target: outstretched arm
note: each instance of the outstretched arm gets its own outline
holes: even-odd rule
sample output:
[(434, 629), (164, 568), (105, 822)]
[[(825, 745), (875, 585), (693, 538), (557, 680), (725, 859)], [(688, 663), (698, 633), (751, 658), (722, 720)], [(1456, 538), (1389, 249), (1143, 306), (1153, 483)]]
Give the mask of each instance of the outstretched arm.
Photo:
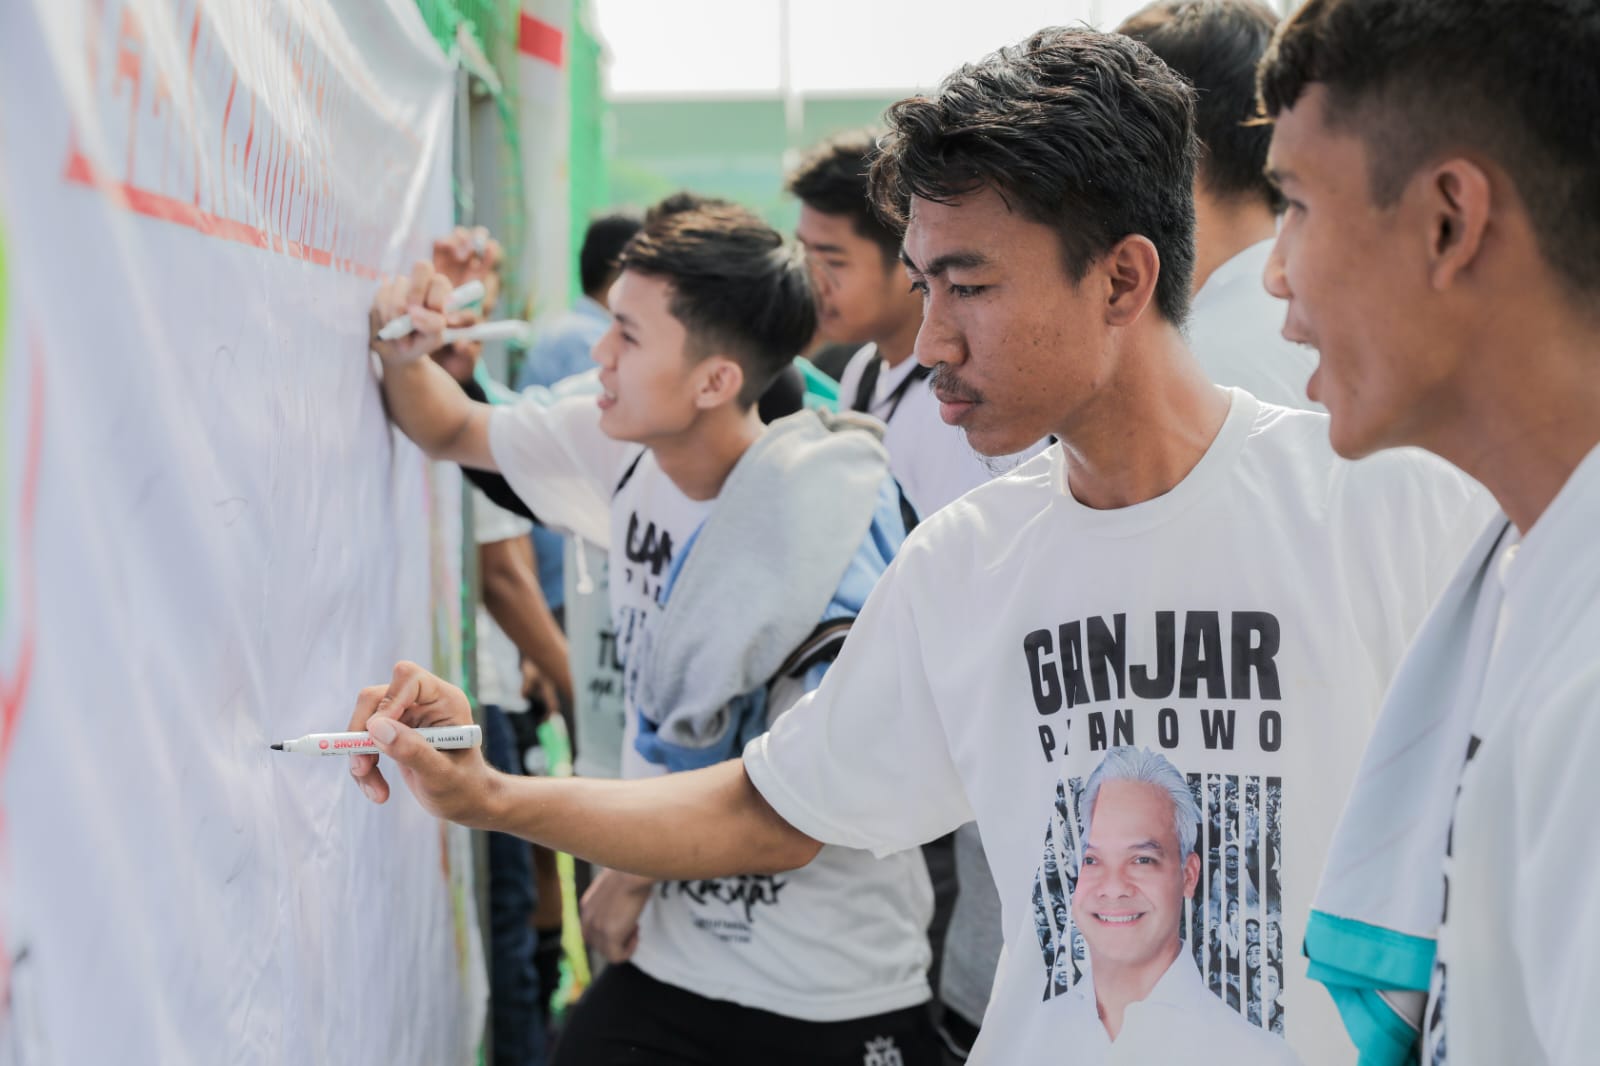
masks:
[[(380, 748), (397, 766), (417, 800), (435, 815), (473, 827), (507, 832), (614, 869), (659, 879), (694, 879), (789, 870), (810, 862), (822, 845), (781, 818), (753, 786), (738, 759), (707, 768), (641, 781), (515, 777), (492, 771), (478, 751), (436, 752), (412, 731), (415, 727), (470, 724), (470, 709), (463, 692), (413, 663), (400, 663), (389, 686), (373, 686), (360, 693), (349, 729), (369, 731)], [(387, 800), (390, 788), (380, 769), (378, 756), (355, 756), (351, 771), (368, 797), (379, 804)]]
[[(418, 262), (409, 277), (392, 278), (379, 289), (369, 316), (371, 349), (380, 355), (384, 368), (382, 388), (389, 415), (396, 425), (431, 458), (464, 464), (483, 469), (495, 469), (488, 436), (490, 406), (467, 399), (453, 378), (427, 356), (443, 346), (446, 326), (464, 323), (476, 316), (469, 314), (449, 316), (442, 310), (452, 289), (448, 278), (426, 263)], [(380, 341), (377, 333), (386, 323), (402, 315), (409, 315), (415, 332), (395, 341)]]

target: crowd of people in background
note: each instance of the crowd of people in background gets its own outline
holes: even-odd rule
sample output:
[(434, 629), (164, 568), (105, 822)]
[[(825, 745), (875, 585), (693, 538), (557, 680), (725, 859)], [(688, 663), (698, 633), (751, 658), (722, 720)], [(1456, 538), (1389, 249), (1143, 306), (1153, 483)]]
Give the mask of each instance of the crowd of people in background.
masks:
[[(1156, 0), (1112, 32), (1051, 28), (953, 71), (936, 91), (893, 104), (882, 125), (817, 145), (788, 176), (800, 221), (788, 237), (739, 205), (690, 193), (592, 222), (582, 248), (579, 304), (542, 324), (509, 389), (442, 331), (494, 314), (498, 244), (483, 230), (441, 236), (432, 261), (382, 285), (370, 317), (390, 419), (425, 452), (468, 473), (482, 580), (476, 698), (487, 755), (434, 752), (411, 729), (473, 719), (465, 693), (410, 663), (360, 695), (352, 719), (385, 753), (351, 762), (361, 790), (383, 803), (396, 768), (426, 808), (491, 833), (492, 1045), (496, 1064), (1306, 1063), (1580, 1063), (1598, 1042), (1600, 853), (1583, 798), (1600, 731), (1600, 165), (1600, 10), (1582, 0), (1311, 0), (1283, 23), (1258, 0)], [(557, 850), (582, 857), (582, 928), (599, 972), (552, 1035), (548, 1005), (562, 950)], [(541, 774), (541, 728), (576, 739), (576, 777)], [(470, 279), (487, 283), (481, 306), (445, 313), (447, 294)], [(805, 356), (844, 347), (836, 381)], [(377, 328), (404, 313), (416, 332), (382, 341)]]

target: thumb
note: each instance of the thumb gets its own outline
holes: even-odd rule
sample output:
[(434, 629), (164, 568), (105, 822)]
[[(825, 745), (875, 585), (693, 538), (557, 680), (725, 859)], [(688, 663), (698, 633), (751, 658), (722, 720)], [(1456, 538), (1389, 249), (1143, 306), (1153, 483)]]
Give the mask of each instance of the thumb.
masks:
[(444, 756), (424, 740), (410, 727), (392, 718), (377, 713), (367, 722), (368, 733), (382, 752), (404, 768), (426, 773), (430, 769), (437, 769), (446, 761)]

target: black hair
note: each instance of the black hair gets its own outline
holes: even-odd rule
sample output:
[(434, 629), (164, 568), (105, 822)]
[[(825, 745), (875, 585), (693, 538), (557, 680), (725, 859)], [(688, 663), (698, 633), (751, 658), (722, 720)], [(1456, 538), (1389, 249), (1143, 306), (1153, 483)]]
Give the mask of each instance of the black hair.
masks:
[(1600, 5), (1591, 0), (1475, 0), (1471, 3), (1440, 3), (1435, 0), (1310, 0), (1280, 28), (1262, 63), (1258, 83), (1262, 111), (1269, 119), (1294, 106), (1308, 87), (1317, 83), (1327, 90), (1326, 122), (1363, 138), (1368, 149), (1370, 194), (1379, 207), (1395, 203), (1408, 180), (1425, 164), (1456, 151), (1486, 156), (1508, 174), (1529, 216), (1542, 254), (1576, 293), (1590, 299), (1600, 287)]
[(746, 378), (738, 400), (747, 409), (810, 341), (818, 325), (809, 274), (803, 259), (778, 233), (750, 211), (733, 205), (719, 204), (663, 214), (647, 224), (622, 251), (620, 269), (667, 280), (671, 288), (670, 312), (687, 328), (691, 357), (722, 353), (738, 360)]
[(808, 207), (824, 214), (849, 218), (857, 235), (878, 245), (886, 261), (898, 262), (901, 235), (877, 211), (872, 202), (870, 183), (871, 166), (878, 153), (879, 129), (863, 129), (836, 136), (811, 151), (790, 174), (786, 183), (787, 190)]
[(1253, 119), (1257, 117), (1256, 68), (1271, 41), (1278, 21), (1274, 12), (1259, 0), (1158, 0), (1128, 18), (1117, 30), (1145, 44), (1173, 70), (1187, 79), (1196, 90), (1196, 129), (1202, 148), (1199, 171), (1202, 184), (1212, 195), (1224, 200), (1258, 199), (1276, 211), (1282, 210), (1281, 194), (1265, 173), (1271, 130)]
[(595, 219), (587, 229), (580, 253), (580, 280), (583, 292), (592, 297), (604, 287), (617, 269), (617, 261), (624, 246), (643, 227), (641, 220), (631, 214), (615, 213)]
[(668, 215), (701, 208), (734, 206), (732, 201), (706, 195), (683, 189), (668, 195), (647, 209), (644, 218), (645, 225), (649, 225)]
[(888, 130), (872, 172), (873, 196), (881, 212), (903, 224), (911, 197), (946, 203), (984, 187), (993, 187), (1015, 212), (1057, 230), (1067, 275), (1081, 281), (1091, 263), (1128, 235), (1141, 234), (1153, 242), (1161, 261), (1154, 302), (1165, 319), (1179, 326), (1187, 315), (1194, 258), (1193, 184), (1196, 155), (1193, 90), (1146, 47), (1123, 35), (1052, 27), (952, 73), (933, 97), (913, 97), (893, 105), (886, 114)]

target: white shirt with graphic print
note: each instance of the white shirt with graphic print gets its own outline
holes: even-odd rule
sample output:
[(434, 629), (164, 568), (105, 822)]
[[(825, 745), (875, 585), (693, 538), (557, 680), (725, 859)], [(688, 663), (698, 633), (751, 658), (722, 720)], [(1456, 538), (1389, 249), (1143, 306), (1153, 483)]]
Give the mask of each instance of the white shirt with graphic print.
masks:
[[(927, 927), (932, 911), (932, 890), (919, 852), (880, 856), (851, 848), (825, 847), (810, 865), (785, 874), (660, 883), (641, 917), (638, 947), (631, 961), (655, 979), (707, 996), (810, 1021), (825, 1022), (861, 1018), (914, 1006), (929, 999)], [(608, 547), (610, 593), (628, 717), (622, 776), (655, 776), (663, 771), (634, 750), (637, 723), (628, 653), (661, 618), (660, 591), (675, 556), (715, 506), (715, 501), (692, 501), (662, 472), (653, 454), (602, 433), (594, 397), (576, 397), (548, 404), (533, 400), (494, 409), (490, 424), (490, 446), (498, 467), (540, 520)], [(745, 634), (736, 618), (728, 620), (727, 639), (740, 640)]]
[[(1072, 498), (1058, 447), (925, 519), (874, 591), (842, 655), (819, 689), (745, 749), (746, 771), (775, 810), (804, 832), (830, 843), (891, 853), (927, 841), (976, 816), (1001, 902), (1006, 948), (972, 1062), (994, 1064), (1050, 1061), (1071, 1011), (1067, 994), (1083, 973), (1084, 950), (1069, 918), (1081, 838), (1083, 785), (1108, 747), (1131, 744), (1161, 752), (1189, 779), (1201, 809), (1201, 881), (1184, 920), (1207, 987), (1265, 1031), (1280, 1033), (1308, 1065), (1349, 1063), (1355, 1054), (1330, 997), (1307, 978), (1299, 947), (1320, 867), (1388, 680), (1415, 629), (1479, 531), (1490, 507), (1482, 491), (1443, 463), (1415, 451), (1387, 453), (1352, 465), (1331, 453), (1326, 416), (1273, 407), (1233, 389), (1229, 416), (1199, 464), (1169, 493), (1128, 508), (1095, 511)], [(1282, 994), (1263, 1001), (1259, 988), (1270, 963), (1282, 977)]]

